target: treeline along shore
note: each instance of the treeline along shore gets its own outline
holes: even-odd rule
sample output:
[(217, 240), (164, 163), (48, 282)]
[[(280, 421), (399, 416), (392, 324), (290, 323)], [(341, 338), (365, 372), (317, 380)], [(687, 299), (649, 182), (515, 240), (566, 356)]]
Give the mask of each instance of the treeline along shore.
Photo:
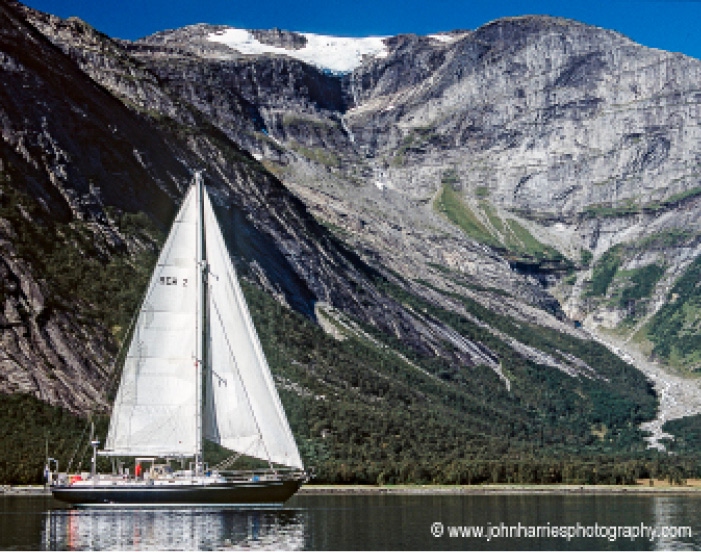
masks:
[[(376, 454), (377, 447), (357, 447), (335, 455), (323, 454), (303, 441), (301, 447), (306, 466), (313, 475), (311, 483), (319, 485), (364, 485), (455, 485), (459, 486), (502, 485), (639, 485), (640, 480), (654, 480), (654, 487), (665, 484), (680, 488), (694, 478), (701, 478), (701, 464), (694, 448), (686, 449), (678, 445), (678, 452), (672, 455), (654, 450), (638, 450), (625, 454), (585, 452), (577, 455), (561, 450), (531, 448), (506, 451), (501, 454), (488, 450), (481, 457), (478, 451), (462, 457), (427, 452), (425, 458), (390, 457)], [(79, 471), (88, 469), (90, 452), (86, 440), (86, 419), (25, 395), (4, 396), (0, 411), (0, 436), (0, 485), (42, 485), (47, 448), (50, 456), (59, 459), (61, 470)], [(105, 435), (108, 418), (95, 416), (95, 435)], [(216, 464), (218, 455), (225, 457), (228, 452), (205, 449), (210, 462)], [(100, 458), (98, 468), (102, 471), (109, 470), (108, 459)]]
[[(691, 484), (671, 485), (664, 481), (659, 481), (652, 485), (643, 480), (636, 485), (558, 485), (554, 484), (528, 485), (503, 484), (465, 485), (306, 485), (297, 492), (300, 495), (464, 495), (513, 494), (666, 494), (701, 494), (701, 480), (694, 480)], [(6, 485), (0, 487), (0, 495), (11, 496), (47, 496), (51, 493), (47, 487), (40, 485), (28, 485), (16, 486)]]

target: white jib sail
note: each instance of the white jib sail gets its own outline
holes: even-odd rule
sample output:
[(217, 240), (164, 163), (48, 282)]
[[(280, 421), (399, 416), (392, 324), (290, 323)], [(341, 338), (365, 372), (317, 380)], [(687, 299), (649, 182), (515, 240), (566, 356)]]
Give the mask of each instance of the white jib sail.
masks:
[(253, 324), (229, 254), (209, 198), (205, 191), (204, 209), (207, 259), (209, 268), (208, 283), (208, 300), (209, 338), (207, 342), (208, 374), (205, 403), (205, 437), (239, 453), (291, 467), (303, 469), (301, 458), (278, 396), (273, 379)]
[(160, 255), (134, 328), (112, 414), (105, 450), (105, 454), (128, 456), (193, 456), (197, 450), (196, 433), (197, 386), (196, 351), (197, 319), (197, 274), (196, 256), (198, 231), (196, 194), (194, 185), (187, 194)]

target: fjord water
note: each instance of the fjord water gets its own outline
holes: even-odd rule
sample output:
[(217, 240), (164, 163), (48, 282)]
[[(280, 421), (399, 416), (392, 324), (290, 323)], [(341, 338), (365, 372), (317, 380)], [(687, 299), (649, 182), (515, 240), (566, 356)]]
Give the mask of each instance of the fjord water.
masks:
[[(627, 495), (622, 493), (606, 495), (558, 494), (484, 495), (300, 495), (295, 497), (282, 509), (120, 509), (84, 510), (67, 508), (47, 496), (0, 496), (0, 549), (63, 550), (206, 550), (240, 548), (260, 549), (355, 550), (398, 549), (545, 550), (686, 550), (701, 548), (701, 495)], [(568, 541), (564, 538), (495, 537), (491, 539), (471, 537), (450, 537), (447, 530), (449, 526), (499, 527), (502, 523), (506, 526), (563, 526), (638, 527), (642, 524), (652, 528), (687, 526), (691, 528), (691, 537), (661, 538), (632, 538), (580, 537)], [(436, 523), (442, 524), (443, 534), (436, 536)]]

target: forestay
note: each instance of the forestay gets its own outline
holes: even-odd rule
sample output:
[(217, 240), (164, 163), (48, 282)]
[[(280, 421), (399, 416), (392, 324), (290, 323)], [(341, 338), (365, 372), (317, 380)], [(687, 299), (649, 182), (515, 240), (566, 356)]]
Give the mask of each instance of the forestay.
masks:
[(196, 342), (197, 328), (197, 273), (196, 256), (198, 229), (197, 205), (195, 187), (191, 187), (183, 203), (159, 258), (134, 328), (113, 410), (105, 450), (108, 455), (192, 456), (197, 452), (196, 426), (197, 396)]
[(207, 192), (204, 192), (204, 211), (207, 259), (208, 263), (208, 299), (207, 308), (209, 324), (208, 357), (205, 410), (205, 435), (209, 439), (239, 453), (291, 467), (303, 469), (300, 456), (277, 393), (271, 373), (266, 361), (232, 263)]

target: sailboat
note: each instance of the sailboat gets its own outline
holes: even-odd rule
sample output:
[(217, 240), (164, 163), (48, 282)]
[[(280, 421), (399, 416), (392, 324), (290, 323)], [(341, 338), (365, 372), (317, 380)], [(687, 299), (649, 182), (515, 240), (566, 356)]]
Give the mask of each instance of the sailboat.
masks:
[[(47, 470), (53, 497), (78, 506), (148, 505), (214, 505), (281, 504), (291, 497), (307, 479), (304, 467), (249, 312), (209, 196), (200, 172), (196, 172), (161, 252), (132, 331), (113, 408), (104, 450), (98, 451), (99, 441), (93, 440), (92, 471), (74, 475)], [(268, 462), (265, 470), (232, 471), (207, 465), (203, 456), (205, 438), (239, 455), (243, 455)], [(101, 474), (96, 471), (97, 455), (112, 457), (113, 473)], [(116, 459), (127, 457), (135, 458), (133, 473)]]

